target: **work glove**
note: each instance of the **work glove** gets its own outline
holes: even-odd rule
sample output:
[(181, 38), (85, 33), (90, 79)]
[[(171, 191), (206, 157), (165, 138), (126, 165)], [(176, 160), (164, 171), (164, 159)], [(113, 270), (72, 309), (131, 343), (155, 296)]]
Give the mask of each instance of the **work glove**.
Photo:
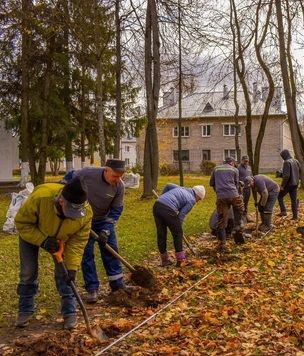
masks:
[(68, 286), (71, 286), (71, 282), (75, 283), (76, 271), (74, 270), (68, 270), (67, 273), (68, 271), (67, 277), (66, 275), (65, 281)]
[(245, 187), (245, 183), (243, 181), (239, 181), (239, 188)]
[(58, 251), (59, 247), (59, 245), (55, 237), (47, 237), (43, 242), (41, 245), (42, 248), (46, 250), (46, 251), (50, 253), (54, 253)]
[(108, 240), (108, 236), (110, 235), (110, 231), (108, 230), (101, 230), (101, 231), (98, 235), (98, 236), (97, 240), (101, 247), (105, 247), (106, 244)]

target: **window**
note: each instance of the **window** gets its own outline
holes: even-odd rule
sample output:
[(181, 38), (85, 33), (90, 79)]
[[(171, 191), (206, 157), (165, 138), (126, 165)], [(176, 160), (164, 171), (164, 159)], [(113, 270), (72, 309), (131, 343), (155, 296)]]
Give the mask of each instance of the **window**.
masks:
[[(223, 124), (223, 136), (235, 136), (236, 130), (236, 125), (234, 124)], [(238, 135), (241, 136), (241, 130), (239, 126), (239, 131)]]
[(125, 165), (128, 166), (130, 165), (130, 159), (129, 158), (125, 158)]
[(209, 150), (202, 150), (202, 160), (211, 160), (211, 151)]
[(130, 152), (130, 146), (125, 146), (124, 149), (125, 152)]
[(202, 137), (210, 137), (211, 135), (211, 125), (202, 125)]
[(224, 150), (224, 161), (225, 159), (225, 158), (229, 156), (232, 157), (236, 160), (237, 160), (237, 156), (236, 151), (235, 149), (230, 150), (228, 149), (229, 150)]
[[(182, 161), (189, 161), (189, 150), (183, 150), (181, 151)], [(173, 153), (173, 157), (174, 161), (178, 161), (178, 150), (174, 150)]]
[(231, 124), (224, 124), (223, 127), (223, 135), (226, 136), (235, 136), (235, 125)]
[[(189, 127), (187, 126), (185, 127), (181, 127), (181, 137), (189, 137)], [(179, 133), (178, 127), (174, 127), (173, 132), (173, 137), (178, 137), (178, 131)]]

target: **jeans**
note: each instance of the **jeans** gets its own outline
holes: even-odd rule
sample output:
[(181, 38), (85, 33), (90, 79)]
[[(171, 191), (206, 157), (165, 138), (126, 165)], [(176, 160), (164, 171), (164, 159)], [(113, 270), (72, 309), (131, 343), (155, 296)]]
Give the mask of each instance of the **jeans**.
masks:
[[(87, 291), (94, 290), (98, 290), (99, 286), (99, 281), (96, 269), (96, 265), (94, 259), (95, 256), (94, 251), (94, 245), (96, 241), (94, 237), (90, 235), (89, 239), (85, 248), (82, 260), (82, 268), (83, 276), (85, 283), (85, 288)], [(103, 247), (99, 246), (100, 252), (103, 263), (109, 282), (111, 289), (115, 290), (116, 289), (123, 284), (123, 277), (122, 268), (119, 260), (110, 252)], [(92, 224), (92, 229), (95, 233), (99, 234), (100, 231), (104, 229), (110, 231), (107, 244), (111, 247), (118, 253), (118, 250), (115, 232), (113, 224), (105, 221), (101, 221), (95, 222), (95, 220)]]
[(297, 218), (298, 216), (297, 194), (297, 186), (288, 186), (279, 192), (278, 199), (279, 204), (281, 212), (286, 212), (286, 208), (283, 199), (285, 195), (289, 194), (291, 200), (291, 204), (293, 216), (293, 218)]
[[(20, 280), (17, 287), (17, 293), (19, 297), (18, 310), (19, 315), (27, 313), (32, 314), (34, 311), (34, 297), (38, 291), (38, 262), (39, 246), (34, 245), (25, 241), (19, 236), (20, 275)], [(61, 312), (64, 317), (76, 314), (76, 300), (71, 287), (67, 286), (65, 282), (62, 269), (55, 259), (53, 258), (55, 265), (55, 279), (57, 290), (61, 297)]]
[(173, 238), (175, 251), (180, 253), (183, 249), (182, 246), (182, 242), (183, 234), (182, 225), (180, 221), (176, 211), (175, 211), (163, 204), (159, 202), (155, 202), (153, 209), (153, 214), (157, 230), (157, 239), (159, 252), (162, 254), (167, 251), (167, 228), (169, 228)]

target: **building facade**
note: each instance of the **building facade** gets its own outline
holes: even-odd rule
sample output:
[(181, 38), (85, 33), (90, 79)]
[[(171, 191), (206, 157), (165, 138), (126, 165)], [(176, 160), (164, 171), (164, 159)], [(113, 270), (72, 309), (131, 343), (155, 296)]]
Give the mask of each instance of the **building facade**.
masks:
[[(182, 127), (181, 132), (182, 156), (184, 172), (201, 172), (200, 165), (203, 160), (211, 160), (218, 164), (222, 164), (225, 157), (232, 156), (239, 162), (241, 157), (237, 157), (235, 139), (236, 128), (234, 102), (233, 94), (229, 93), (225, 85), (222, 92), (195, 93), (182, 99)], [(261, 149), (259, 172), (274, 172), (282, 167), (280, 153), (282, 149), (288, 149), (293, 152), (290, 130), (286, 113), (281, 110), (281, 91), (278, 87), (275, 92), (275, 96), (268, 115), (266, 128)], [(176, 94), (174, 101), (167, 92), (164, 98), (164, 105), (158, 110), (157, 127), (159, 146), (159, 155), (160, 167), (164, 164), (178, 164), (179, 109)], [(252, 109), (252, 124), (251, 135), (254, 150), (256, 140), (260, 126), (267, 93), (267, 89), (263, 88), (261, 92), (257, 90), (256, 83), (251, 97)], [(246, 124), (246, 108), (243, 93), (237, 92), (240, 108), (238, 118), (239, 132), (238, 137), (241, 155), (247, 155), (246, 134), (245, 128)], [(143, 163), (144, 130), (138, 140), (137, 158), (139, 163)]]

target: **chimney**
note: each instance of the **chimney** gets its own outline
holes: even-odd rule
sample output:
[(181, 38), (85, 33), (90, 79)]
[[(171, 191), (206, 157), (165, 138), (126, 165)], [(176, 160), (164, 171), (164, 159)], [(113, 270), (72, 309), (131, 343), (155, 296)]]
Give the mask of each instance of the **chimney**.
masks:
[(228, 89), (227, 85), (224, 84), (223, 87), (223, 99), (227, 99), (228, 97)]
[(273, 101), (272, 99), (272, 104), (276, 109), (277, 110), (281, 110), (282, 98), (282, 88), (280, 87), (275, 87), (274, 92)]
[(253, 84), (253, 103), (257, 103), (259, 99), (259, 91), (257, 89), (257, 84), (255, 81)]
[(165, 92), (163, 96), (163, 106), (170, 106), (174, 105), (175, 101), (174, 100), (174, 89), (172, 86), (169, 91)]
[(267, 97), (268, 95), (269, 88), (267, 87), (262, 87), (262, 101), (265, 102), (266, 102)]

